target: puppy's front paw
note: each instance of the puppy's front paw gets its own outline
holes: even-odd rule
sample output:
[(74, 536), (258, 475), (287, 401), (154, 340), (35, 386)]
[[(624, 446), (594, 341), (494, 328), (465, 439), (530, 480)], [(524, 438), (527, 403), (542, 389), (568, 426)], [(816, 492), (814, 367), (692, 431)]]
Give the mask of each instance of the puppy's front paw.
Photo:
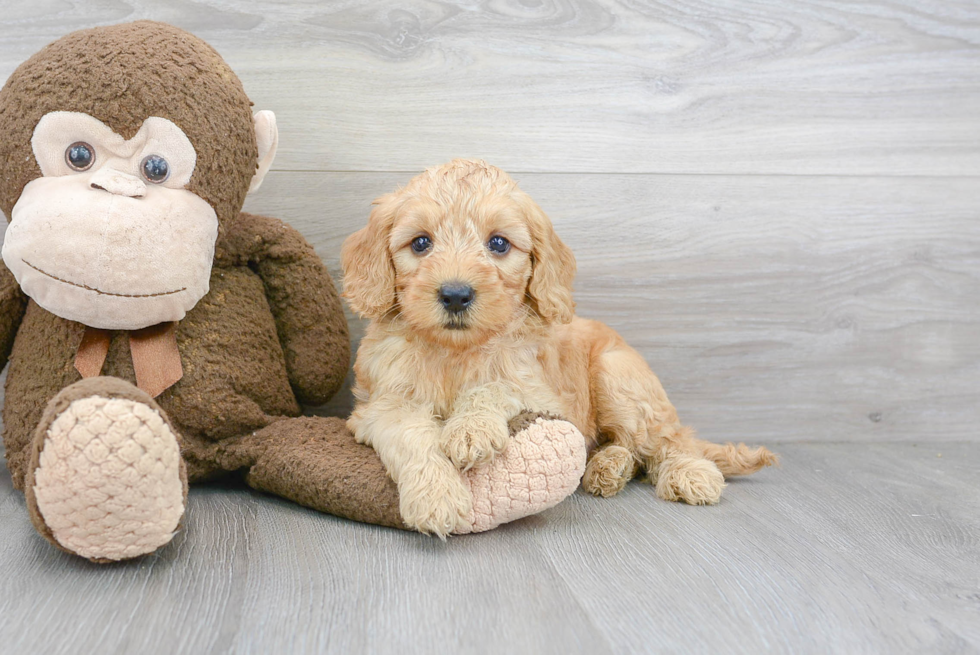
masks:
[(458, 469), (465, 470), (482, 463), (490, 461), (498, 454), (505, 450), (510, 440), (509, 430), (506, 421), (494, 417), (474, 415), (456, 415), (447, 420), (443, 428), (442, 450)]
[(416, 474), (402, 479), (399, 483), (400, 511), (402, 518), (408, 527), (426, 534), (433, 534), (443, 539), (457, 529), (468, 525), (468, 517), (472, 508), (472, 499), (470, 493), (466, 488), (458, 471), (446, 460), (445, 467), (437, 466), (427, 467)]
[(598, 496), (611, 497), (619, 493), (636, 474), (639, 466), (631, 453), (627, 448), (615, 445), (608, 445), (595, 451), (589, 459), (583, 479), (582, 484), (586, 491)]

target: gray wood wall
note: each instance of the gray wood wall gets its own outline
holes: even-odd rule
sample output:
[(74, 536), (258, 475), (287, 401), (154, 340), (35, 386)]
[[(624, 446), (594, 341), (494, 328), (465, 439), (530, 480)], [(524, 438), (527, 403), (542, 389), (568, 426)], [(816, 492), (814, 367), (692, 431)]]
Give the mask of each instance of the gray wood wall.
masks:
[[(511, 172), (542, 205), (579, 258), (577, 293), (580, 314), (603, 320), (622, 332), (651, 362), (683, 415), (705, 438), (769, 442), (813, 440), (980, 440), (975, 426), (980, 416), (980, 2), (945, 0), (671, 2), (514, 0), (365, 2), (95, 1), (0, 2), (0, 79), (46, 43), (73, 29), (144, 18), (168, 21), (208, 39), (237, 71), (258, 109), (272, 109), (279, 117), (281, 145), (274, 171), (245, 208), (285, 218), (311, 239), (337, 279), (340, 243), (366, 221), (370, 201), (424, 168), (458, 156), (479, 156)], [(351, 404), (346, 391), (323, 411), (344, 414)], [(352, 317), (355, 341), (364, 326)]]

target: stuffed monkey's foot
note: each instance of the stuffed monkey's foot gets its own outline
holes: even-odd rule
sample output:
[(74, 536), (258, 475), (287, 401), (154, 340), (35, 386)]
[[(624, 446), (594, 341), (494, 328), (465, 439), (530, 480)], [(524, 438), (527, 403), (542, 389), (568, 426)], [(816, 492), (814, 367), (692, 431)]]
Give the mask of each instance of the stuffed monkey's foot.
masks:
[(124, 560), (153, 552), (170, 541), (179, 525), (186, 501), (187, 478), (176, 434), (155, 402), (136, 387), (116, 378), (100, 377), (86, 379), (64, 389), (50, 402), (36, 431), (26, 487), (27, 498), (32, 520), (42, 536), (66, 551), (99, 562)]
[[(506, 450), (490, 462), (461, 473), (453, 468), (453, 475), (462, 477), (462, 486), (449, 485), (449, 494), (454, 500), (438, 512), (424, 511), (417, 498), (402, 499), (374, 449), (357, 443), (343, 421), (336, 418), (303, 417), (280, 420), (253, 434), (241, 444), (254, 461), (245, 478), (252, 487), (286, 497), (311, 508), (356, 520), (404, 529), (422, 529), (439, 535), (451, 529), (453, 534), (482, 531), (551, 508), (576, 490), (586, 466), (586, 448), (584, 436), (570, 423), (525, 412), (509, 422), (512, 439)], [(459, 518), (455, 502), (468, 491), (473, 501), (468, 516)], [(400, 511), (408, 503), (413, 525), (407, 525)]]
[(469, 526), (455, 530), (457, 534), (490, 530), (504, 523), (541, 512), (556, 505), (576, 490), (580, 483), (586, 464), (586, 448), (585, 439), (576, 427), (567, 421), (547, 418), (537, 414), (523, 413), (510, 422), (511, 442), (505, 451), (495, 457), (493, 461), (473, 468), (462, 474), (473, 498), (473, 509), (468, 518)]

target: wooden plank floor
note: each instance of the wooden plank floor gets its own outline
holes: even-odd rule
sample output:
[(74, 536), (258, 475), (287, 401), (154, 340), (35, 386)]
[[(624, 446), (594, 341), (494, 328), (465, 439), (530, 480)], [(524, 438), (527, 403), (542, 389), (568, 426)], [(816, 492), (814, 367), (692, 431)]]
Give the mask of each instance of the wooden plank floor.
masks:
[(8, 474), (0, 474), (0, 648), (5, 655), (48, 653), (406, 653), (413, 652), (604, 653), (643, 652), (962, 653), (980, 651), (980, 450), (976, 444), (952, 442), (941, 444), (784, 444), (782, 468), (731, 483), (720, 506), (701, 509), (657, 500), (649, 486), (632, 483), (621, 496), (603, 501), (580, 492), (553, 510), (485, 534), (439, 540), (419, 535), (347, 522), (242, 488), (210, 486), (192, 488), (186, 529), (155, 557), (110, 567), (89, 564), (52, 549), (30, 526), (21, 494), (12, 490)]

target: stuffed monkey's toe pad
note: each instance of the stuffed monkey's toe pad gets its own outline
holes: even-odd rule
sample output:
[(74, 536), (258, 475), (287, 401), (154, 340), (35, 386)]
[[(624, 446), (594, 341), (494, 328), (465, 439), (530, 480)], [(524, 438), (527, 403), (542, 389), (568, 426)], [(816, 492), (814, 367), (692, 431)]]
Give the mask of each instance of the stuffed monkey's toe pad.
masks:
[(124, 560), (152, 552), (171, 540), (184, 512), (184, 489), (180, 471), (181, 457), (177, 439), (159, 412), (149, 405), (127, 398), (91, 396), (75, 400), (57, 416), (47, 429), (34, 476), (33, 492), (41, 517), (55, 540), (66, 550), (93, 560)]
[(491, 462), (473, 468), (463, 473), (464, 481), (471, 491), (473, 504), (467, 528), (457, 529), (456, 533), (487, 531), (504, 523), (546, 510), (556, 505), (576, 490), (585, 471), (587, 450), (584, 437), (576, 427), (568, 421), (538, 417), (522, 426), (514, 433), (508, 448)]

